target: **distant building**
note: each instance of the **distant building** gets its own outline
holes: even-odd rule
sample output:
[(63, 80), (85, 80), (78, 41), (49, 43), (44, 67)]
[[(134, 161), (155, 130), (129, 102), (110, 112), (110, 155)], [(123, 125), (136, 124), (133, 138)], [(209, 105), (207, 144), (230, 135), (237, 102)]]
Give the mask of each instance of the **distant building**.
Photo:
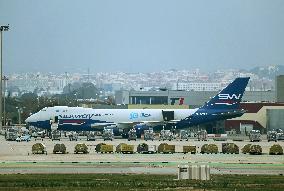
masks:
[[(179, 91), (167, 90), (165, 91), (116, 91), (115, 96), (115, 104), (154, 104), (177, 105), (189, 105), (191, 109), (193, 107), (197, 107), (202, 105), (219, 92), (217, 91)], [(275, 91), (245, 91), (243, 98), (243, 102), (275, 102)]]
[(173, 88), (175, 90), (193, 91), (217, 91), (222, 89), (222, 84), (220, 83), (201, 83), (193, 82), (187, 83), (182, 82), (175, 84)]
[(276, 101), (279, 102), (284, 103), (284, 75), (280, 75), (276, 77)]

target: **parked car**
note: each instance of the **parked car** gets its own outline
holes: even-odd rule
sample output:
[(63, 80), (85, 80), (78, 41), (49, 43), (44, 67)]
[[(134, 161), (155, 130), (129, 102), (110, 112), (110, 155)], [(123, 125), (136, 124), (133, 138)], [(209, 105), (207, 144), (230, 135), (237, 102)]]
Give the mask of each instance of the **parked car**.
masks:
[(22, 135), (16, 138), (16, 141), (19, 142), (24, 141), (28, 142), (31, 141), (31, 136), (27, 134), (26, 135)]

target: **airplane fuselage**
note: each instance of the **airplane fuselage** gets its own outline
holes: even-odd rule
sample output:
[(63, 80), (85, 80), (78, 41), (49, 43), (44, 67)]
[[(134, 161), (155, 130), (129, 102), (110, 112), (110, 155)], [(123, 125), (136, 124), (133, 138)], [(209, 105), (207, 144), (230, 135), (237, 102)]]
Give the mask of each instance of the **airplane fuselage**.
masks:
[[(194, 114), (198, 109), (175, 109), (171, 110), (153, 109), (96, 109), (76, 107), (57, 106), (52, 108), (45, 108), (40, 111), (29, 118), (28, 120), (35, 122), (28, 122), (33, 126), (48, 129), (52, 129), (52, 124), (57, 123), (58, 127), (57, 126), (58, 130), (81, 131), (83, 130), (88, 131), (97, 130), (101, 130), (105, 127), (111, 127), (116, 126), (120, 128), (126, 128), (133, 127), (133, 125), (141, 123), (145, 123), (149, 125), (149, 126), (153, 126), (164, 123), (168, 121), (178, 121)], [(167, 116), (163, 116), (163, 112), (173, 112), (173, 119), (167, 119)], [(33, 120), (32, 118), (37, 118), (37, 120)]]

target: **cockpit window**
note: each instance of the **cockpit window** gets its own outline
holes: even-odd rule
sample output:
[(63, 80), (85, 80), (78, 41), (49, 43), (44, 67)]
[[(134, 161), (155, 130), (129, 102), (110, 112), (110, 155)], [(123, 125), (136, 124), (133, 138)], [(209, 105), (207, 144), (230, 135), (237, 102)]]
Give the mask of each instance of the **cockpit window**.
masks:
[(56, 110), (56, 112), (59, 112), (59, 110)]
[(39, 111), (46, 111), (47, 109), (47, 107), (44, 108)]

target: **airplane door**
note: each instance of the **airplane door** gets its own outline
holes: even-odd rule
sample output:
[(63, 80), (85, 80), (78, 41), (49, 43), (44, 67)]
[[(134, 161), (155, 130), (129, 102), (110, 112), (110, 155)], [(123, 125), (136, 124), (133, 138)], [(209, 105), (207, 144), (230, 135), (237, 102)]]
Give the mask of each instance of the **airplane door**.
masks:
[(162, 113), (164, 121), (167, 121), (174, 120), (174, 111), (163, 111), (162, 109)]
[(58, 116), (54, 116), (51, 120), (51, 130), (53, 131), (58, 129), (58, 120), (59, 122)]

